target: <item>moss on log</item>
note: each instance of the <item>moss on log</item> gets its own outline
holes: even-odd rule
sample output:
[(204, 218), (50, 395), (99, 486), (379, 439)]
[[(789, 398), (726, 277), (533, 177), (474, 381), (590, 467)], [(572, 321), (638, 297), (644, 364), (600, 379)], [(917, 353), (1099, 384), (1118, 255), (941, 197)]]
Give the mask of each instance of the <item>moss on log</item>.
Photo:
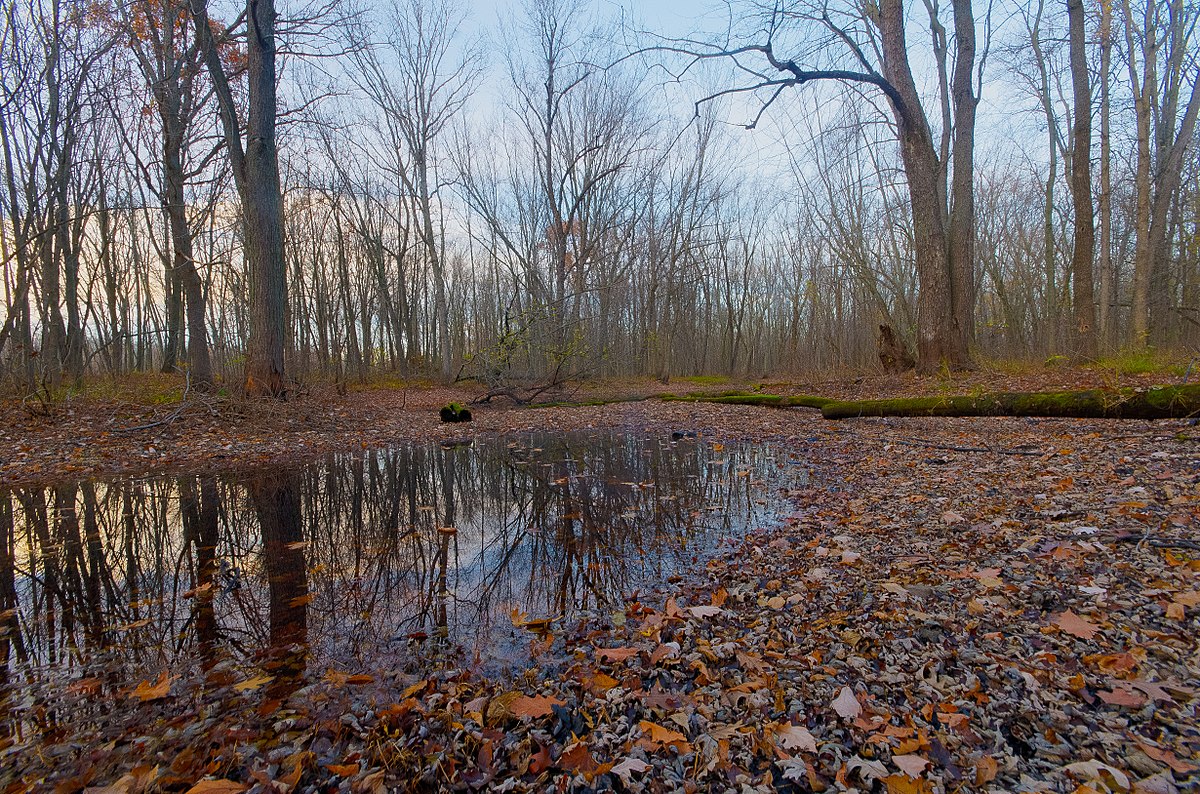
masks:
[(974, 396), (952, 396), (853, 401), (829, 401), (821, 409), (825, 419), (841, 419), (859, 417), (966, 417), (1011, 416), (1128, 419), (1188, 418), (1200, 415), (1200, 385), (1151, 387), (1146, 389), (1095, 389), (1076, 391), (1036, 393), (993, 393)]
[(804, 407), (819, 409), (834, 401), (826, 398), (805, 395), (791, 396), (751, 393), (734, 393), (712, 394), (693, 393), (686, 395), (662, 395), (663, 401), (684, 402), (703, 402), (720, 404), (747, 405), (779, 408)]

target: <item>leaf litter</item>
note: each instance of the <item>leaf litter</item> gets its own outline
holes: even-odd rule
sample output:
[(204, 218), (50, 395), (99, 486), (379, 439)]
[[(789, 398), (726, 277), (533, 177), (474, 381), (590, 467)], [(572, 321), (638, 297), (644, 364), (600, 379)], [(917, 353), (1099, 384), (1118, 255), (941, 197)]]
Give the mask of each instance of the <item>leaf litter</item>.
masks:
[[(5, 790), (50, 786), (60, 790), (134, 791), (499, 790), (1018, 792), (1183, 792), (1199, 787), (1200, 556), (1195, 549), (1200, 500), (1195, 431), (1182, 423), (1094, 423), (1065, 420), (883, 420), (831, 426), (800, 412), (690, 406), (642, 408), (643, 426), (706, 422), (712, 436), (771, 437), (805, 448), (819, 475), (809, 487), (786, 494), (794, 509), (784, 528), (756, 532), (682, 579), (573, 624), (539, 627), (552, 647), (512, 680), (490, 680), (465, 668), (431, 670), (419, 681), (396, 671), (331, 672), (282, 688), (261, 670), (171, 671), (134, 685), (85, 678), (57, 693), (55, 703), (10, 703), (25, 715), (21, 732), (0, 739)], [(1045, 450), (1039, 456), (979, 454), (980, 447)]]

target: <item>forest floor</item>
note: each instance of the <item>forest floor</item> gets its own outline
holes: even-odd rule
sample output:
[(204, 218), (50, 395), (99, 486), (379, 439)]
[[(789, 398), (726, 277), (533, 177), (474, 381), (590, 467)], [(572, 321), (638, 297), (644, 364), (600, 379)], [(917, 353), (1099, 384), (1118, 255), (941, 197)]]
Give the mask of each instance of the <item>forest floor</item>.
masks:
[[(315, 393), (282, 406), (215, 400), (159, 405), (97, 398), (54, 405), (45, 417), (8, 403), (0, 413), (0, 484), (38, 484), (58, 479), (283, 462), (356, 447), (537, 429), (642, 428), (698, 431), (704, 439), (768, 439), (801, 451), (817, 474), (809, 487), (788, 493), (784, 527), (756, 532), (691, 575), (581, 625), (530, 623), (530, 666), (523, 678), (500, 683), (462, 670), (433, 670), (424, 678), (368, 671), (336, 671), (283, 695), (252, 670), (221, 665), (212, 671), (126, 684), (87, 679), (65, 690), (58, 705), (73, 721), (0, 741), (0, 790), (113, 791), (377, 791), (406, 789), (699, 791), (1076, 792), (1171, 792), (1200, 790), (1200, 428), (1185, 421), (1106, 421), (1047, 419), (863, 419), (827, 423), (817, 411), (655, 401), (541, 409), (481, 406), (470, 425), (440, 425), (435, 408), (470, 391), (432, 388)], [(765, 386), (764, 391), (850, 398), (1161, 383), (1163, 378), (1066, 369), (1015, 375), (976, 372), (961, 380), (872, 377)], [(645, 382), (595, 385), (573, 399), (651, 391)], [(672, 383), (661, 392), (701, 388)]]

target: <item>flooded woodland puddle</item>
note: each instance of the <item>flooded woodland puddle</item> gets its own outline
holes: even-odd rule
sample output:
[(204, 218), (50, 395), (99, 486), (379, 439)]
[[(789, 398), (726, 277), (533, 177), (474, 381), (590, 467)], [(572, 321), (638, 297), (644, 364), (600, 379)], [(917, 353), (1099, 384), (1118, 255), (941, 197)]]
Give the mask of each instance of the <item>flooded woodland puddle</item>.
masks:
[(49, 683), (104, 671), (105, 680), (137, 682), (154, 673), (231, 659), (312, 676), (335, 670), (359, 671), (472, 667), (489, 674), (508, 675), (528, 664), (530, 641), (543, 626), (555, 631), (623, 604), (626, 597), (702, 567), (704, 560), (747, 530), (774, 525), (781, 492), (806, 484), (807, 466), (772, 445), (729, 445), (660, 435), (573, 433), (510, 436), (458, 446), (414, 445), (334, 456), (310, 465), (253, 472), (73, 484), (0, 493), (0, 524), (12, 553), (0, 584), (9, 607), (1, 616), (0, 651), (8, 651), (3, 671), (9, 682)]

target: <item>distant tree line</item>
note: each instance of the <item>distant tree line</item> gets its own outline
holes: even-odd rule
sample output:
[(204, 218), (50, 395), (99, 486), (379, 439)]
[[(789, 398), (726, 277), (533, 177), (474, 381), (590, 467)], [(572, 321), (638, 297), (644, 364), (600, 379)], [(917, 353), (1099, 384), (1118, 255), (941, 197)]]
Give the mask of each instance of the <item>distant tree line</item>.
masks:
[(0, 377), (16, 392), (140, 370), (186, 371), (196, 389), (224, 380), (257, 394), (283, 395), (297, 379), (363, 380), (379, 375), (479, 378), (490, 383), (599, 375), (750, 374), (862, 365), (875, 361), (877, 327), (889, 325), (914, 349), (920, 369), (967, 366), (980, 356), (1090, 358), (1122, 349), (1193, 348), (1200, 340), (1200, 158), (1194, 136), (1200, 102), (1196, 5), (1177, 0), (950, 2), (860, 4), (737, 0), (728, 28), (679, 38), (604, 19), (582, 0), (525, 0), (500, 20), (471, 20), (450, 0), (390, 0), (354, 13), (336, 3), (209, 8), (203, 0), (3, 0), (0, 27), (0, 296)]

